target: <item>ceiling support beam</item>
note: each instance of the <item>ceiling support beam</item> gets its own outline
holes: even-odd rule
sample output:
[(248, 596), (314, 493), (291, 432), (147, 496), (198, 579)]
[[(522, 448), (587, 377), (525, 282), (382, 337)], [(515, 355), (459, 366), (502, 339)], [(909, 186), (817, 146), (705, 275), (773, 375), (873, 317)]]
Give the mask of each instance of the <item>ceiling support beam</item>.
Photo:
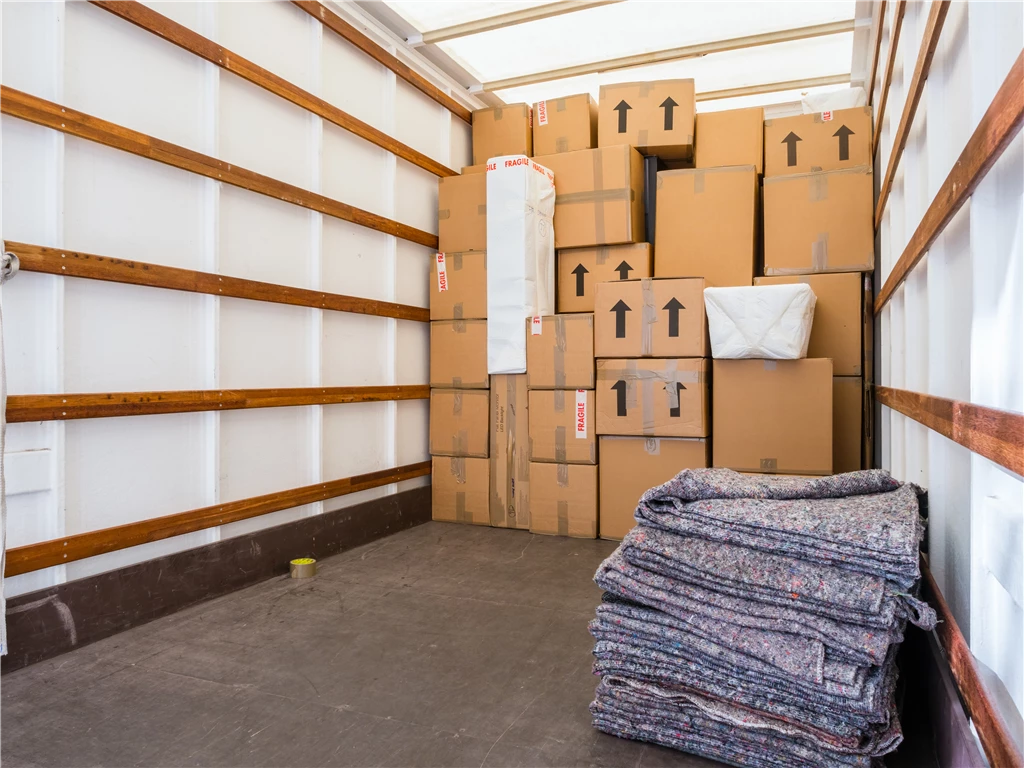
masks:
[(710, 54), (806, 39), (835, 34), (854, 32), (855, 20), (840, 21), (789, 29), (691, 45), (577, 65), (483, 83), (479, 90), (489, 92), (578, 76), (704, 56)]
[(407, 39), (407, 43), (414, 47), (422, 46), (473, 35), (561, 15), (620, 2), (623, 0), (565, 0), (561, 2), (554, 2), (519, 10), (447, 27), (412, 35)]
[(821, 77), (762, 84), (714, 91), (698, 92), (695, 97), (697, 102), (708, 101), (793, 90), (803, 90), (816, 87), (846, 84), (851, 83), (851, 73), (846, 73)]

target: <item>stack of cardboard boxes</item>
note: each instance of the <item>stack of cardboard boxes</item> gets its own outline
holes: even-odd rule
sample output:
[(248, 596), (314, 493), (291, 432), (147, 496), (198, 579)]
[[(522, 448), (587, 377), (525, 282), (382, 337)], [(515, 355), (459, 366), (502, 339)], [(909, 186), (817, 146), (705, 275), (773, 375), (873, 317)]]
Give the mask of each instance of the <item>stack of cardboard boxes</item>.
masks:
[[(717, 466), (752, 472), (823, 474), (860, 468), (864, 335), (862, 276), (872, 266), (870, 110), (850, 110), (766, 121), (760, 108), (696, 115), (693, 80), (603, 86), (598, 105), (586, 94), (474, 113), (474, 165), (439, 183), (439, 252), (431, 276), (431, 452), (434, 457), (434, 518), (573, 536), (620, 538), (631, 528), (638, 496), (686, 468)], [(486, 167), (491, 157), (535, 152), (537, 163), (553, 171), (555, 180), (556, 316), (527, 319), (527, 369), (525, 375), (486, 375)], [(818, 298), (807, 360), (710, 360), (703, 288), (806, 281)], [(645, 243), (645, 155), (673, 168), (657, 173), (656, 200), (655, 243)]]

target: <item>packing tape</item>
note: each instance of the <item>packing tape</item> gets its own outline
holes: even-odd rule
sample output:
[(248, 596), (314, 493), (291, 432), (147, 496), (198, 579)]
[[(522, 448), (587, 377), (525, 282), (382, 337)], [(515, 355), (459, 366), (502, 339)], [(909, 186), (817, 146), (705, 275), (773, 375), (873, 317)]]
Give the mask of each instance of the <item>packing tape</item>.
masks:
[(496, 107), (492, 109), (492, 113), (495, 121), (499, 121), (503, 119), (503, 113), (504, 111), (502, 107)]
[(815, 124), (821, 124), (824, 122), (822, 114), (823, 113), (817, 112), (812, 114), (812, 122)]
[(776, 458), (761, 458), (760, 461), (760, 469), (766, 471), (777, 471), (778, 463)]
[(652, 437), (646, 437), (644, 441), (644, 449), (647, 454), (653, 456), (660, 455), (660, 439)]
[(566, 328), (565, 317), (561, 315), (554, 315), (555, 338), (553, 348), (553, 360), (554, 384), (556, 388), (564, 388), (566, 380), (565, 369), (565, 353), (567, 345), (566, 338)]
[(569, 151), (569, 140), (567, 136), (561, 136), (556, 138), (555, 143), (555, 153), (564, 153)]
[(452, 378), (452, 382), (451, 386), (455, 389), (462, 389), (462, 377), (456, 376)]
[[(604, 201), (595, 203), (594, 207), (595, 229), (595, 243), (601, 243), (605, 241), (605, 230)], [(603, 152), (599, 149), (593, 152), (594, 191), (603, 190), (604, 186), (603, 171)], [(629, 179), (628, 174), (625, 178)]]
[(610, 248), (606, 246), (601, 246), (596, 249), (596, 264), (602, 266), (606, 263), (611, 252)]
[(565, 463), (556, 464), (556, 481), (558, 486), (564, 488), (569, 487), (569, 465)]
[(462, 413), (463, 401), (463, 394), (461, 391), (457, 390), (453, 392), (453, 401), (452, 412), (453, 416), (457, 416)]
[(592, 437), (588, 439), (590, 439), (590, 452), (589, 450), (591, 464), (597, 464), (597, 441)]
[(559, 500), (557, 503), (557, 533), (561, 536), (568, 536), (569, 526), (569, 513), (567, 501)]
[(454, 302), (452, 312), (453, 318), (457, 320), (462, 320), (464, 317), (464, 302)]
[(562, 112), (566, 110), (566, 99), (564, 98), (554, 99), (556, 113), (557, 112)]
[(461, 319), (457, 319), (452, 321), (452, 328), (453, 332), (458, 334), (462, 334), (466, 333), (466, 325), (465, 321)]
[(515, 519), (515, 497), (514, 464), (516, 455), (518, 438), (517, 429), (518, 385), (516, 375), (505, 376), (506, 382), (506, 395), (507, 399), (505, 424), (506, 430), (506, 479), (505, 496), (506, 522)]
[(446, 266), (453, 271), (461, 271), (463, 267), (463, 252), (454, 252), (456, 253), (447, 254), (446, 259)]
[(808, 201), (814, 203), (827, 200), (829, 195), (828, 190), (828, 174), (814, 174), (809, 177), (808, 182)]
[(452, 452), (453, 456), (460, 457), (466, 456), (469, 452), (468, 437), (468, 430), (458, 430), (452, 437)]
[(471, 516), (466, 507), (466, 493), (458, 490), (455, 494), (455, 514), (456, 522), (463, 523), (471, 523), (472, 521)]
[(452, 457), (450, 460), (450, 472), (457, 484), (462, 485), (466, 484), (467, 480), (466, 473), (466, 461), (464, 457)]
[(775, 360), (763, 360), (763, 371), (775, 371), (777, 368), (777, 364)]
[(477, 206), (478, 210), (478, 216), (487, 216), (487, 208), (486, 204), (481, 204)]
[(438, 220), (446, 220), (451, 217), (451, 213), (450, 209), (438, 209)]
[(557, 413), (564, 413), (565, 409), (565, 400), (566, 390), (553, 390), (553, 397), (554, 411)]
[(641, 411), (642, 425), (642, 430), (644, 435), (653, 435), (655, 427), (654, 408), (653, 379), (645, 378), (640, 378), (640, 387), (642, 394), (642, 407)]
[(638, 84), (638, 98), (647, 98), (653, 89), (654, 85), (652, 82), (642, 82)]
[(308, 578), (316, 575), (317, 565), (316, 560), (312, 558), (298, 558), (290, 561), (289, 565), (290, 577), (294, 579)]
[(649, 138), (647, 129), (642, 129), (638, 131), (637, 143), (636, 147), (647, 148)]
[(555, 206), (582, 203), (598, 203), (622, 201), (632, 202), (634, 192), (629, 188), (620, 188), (618, 189), (598, 189), (591, 191), (561, 194), (556, 196)]
[(665, 364), (667, 380), (665, 384), (665, 391), (667, 395), (668, 410), (673, 410), (679, 408), (679, 390), (676, 384), (679, 383), (677, 366), (678, 367), (677, 361), (673, 359), (668, 359)]
[(660, 173), (657, 173), (656, 178), (656, 189), (662, 189), (664, 182), (664, 180)]
[(821, 172), (822, 170), (822, 166), (812, 166), (814, 165), (810, 166), (810, 172)]
[(566, 452), (566, 428), (563, 424), (555, 427), (555, 441), (554, 458), (556, 462), (563, 463), (567, 461)]
[(641, 313), (641, 357), (651, 357), (653, 353), (653, 324), (659, 319), (655, 304), (652, 278), (641, 278), (641, 286), (643, 306)]
[(693, 187), (694, 194), (703, 194), (705, 190), (705, 174), (704, 170), (695, 170), (693, 173), (694, 182)]
[(812, 270), (815, 272), (822, 272), (828, 270), (828, 252), (829, 232), (819, 233), (817, 238), (811, 243), (811, 252)]

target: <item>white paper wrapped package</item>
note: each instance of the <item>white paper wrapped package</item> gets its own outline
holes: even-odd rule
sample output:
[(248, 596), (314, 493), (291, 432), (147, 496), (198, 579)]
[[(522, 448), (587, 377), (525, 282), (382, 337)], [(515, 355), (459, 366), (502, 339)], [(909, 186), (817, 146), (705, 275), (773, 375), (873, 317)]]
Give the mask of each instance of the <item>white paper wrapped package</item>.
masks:
[(704, 294), (712, 352), (714, 359), (798, 359), (806, 357), (812, 325), (816, 297), (810, 287), (804, 284), (785, 284), (748, 287), (706, 288)]
[(487, 246), (488, 372), (492, 374), (513, 374), (526, 372), (526, 318), (554, 314), (554, 286), (555, 278), (554, 241), (552, 223), (555, 197), (554, 174), (525, 156), (507, 156), (489, 159), (486, 174)]

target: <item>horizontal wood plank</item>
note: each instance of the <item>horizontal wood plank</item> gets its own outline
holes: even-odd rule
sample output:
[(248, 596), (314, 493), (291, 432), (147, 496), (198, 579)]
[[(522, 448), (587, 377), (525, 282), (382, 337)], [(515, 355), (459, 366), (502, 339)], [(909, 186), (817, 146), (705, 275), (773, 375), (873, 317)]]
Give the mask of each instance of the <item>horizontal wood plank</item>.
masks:
[(872, 58), (868, 78), (866, 82), (867, 99), (870, 106), (873, 102), (873, 97), (874, 87), (881, 50), (882, 35), (884, 27), (887, 0), (880, 0), (877, 4), (877, 15), (874, 26), (874, 41)]
[(431, 472), (430, 460), (417, 463), (193, 510), (9, 549), (6, 554), (5, 576), (12, 576), (230, 523), (427, 475)]
[(929, 568), (927, 558), (922, 555), (923, 596), (936, 611), (939, 620), (935, 631), (945, 652), (950, 668), (968, 715), (973, 723), (990, 765), (1002, 768), (1021, 768), (1024, 761), (1011, 736), (1009, 726), (1002, 717), (986, 689), (974, 656), (938, 586)]
[(217, 159), (5, 86), (0, 86), (0, 111), (8, 115), (174, 167), (312, 210), (435, 249), (438, 243), (437, 236), (419, 229), (228, 163)]
[(146, 415), (277, 407), (284, 407), (420, 399), (429, 399), (429, 387), (425, 385), (396, 385), (390, 386), (315, 387), (308, 388), (209, 390), (9, 395), (7, 402), (7, 421), (11, 423)]
[(325, 26), (381, 64), (411, 85), (467, 123), (472, 123), (472, 112), (428, 80), (325, 6), (317, 0), (293, 0), (294, 4), (318, 20)]
[(906, 10), (906, 0), (897, 0), (894, 12), (894, 17), (890, 36), (889, 45), (876, 113), (871, 151), (873, 157), (876, 151), (880, 137), (882, 124), (887, 103), (896, 58), (898, 54), (901, 30)]
[(316, 96), (142, 4), (133, 0), (90, 0), (93, 4), (282, 98), (384, 149), (405, 160), (438, 176), (455, 176), (457, 172)]
[(19, 256), (21, 270), (136, 285), (329, 310), (423, 322), (429, 322), (429, 310), (425, 308), (324, 292), (136, 261), (22, 243), (6, 241), (7, 250)]
[(876, 297), (874, 311), (879, 314), (897, 289), (927, 252), (948, 223), (961, 208), (1019, 131), (1024, 120), (1024, 51), (1018, 57), (982, 119), (937, 193)]
[(875, 385), (874, 392), (878, 402), (918, 422), (976, 453), (1020, 475), (1024, 475), (1024, 414), (981, 406), (905, 390)]
[[(923, 33), (914, 71), (909, 84), (902, 114), (894, 136), (892, 149), (880, 188), (875, 211), (874, 222), (876, 231), (880, 225), (898, 166), (905, 148), (923, 92), (933, 58), (950, 5), (949, 0), (935, 0), (931, 5)], [(875, 134), (872, 152), (873, 157), (881, 135), (880, 122)]]

